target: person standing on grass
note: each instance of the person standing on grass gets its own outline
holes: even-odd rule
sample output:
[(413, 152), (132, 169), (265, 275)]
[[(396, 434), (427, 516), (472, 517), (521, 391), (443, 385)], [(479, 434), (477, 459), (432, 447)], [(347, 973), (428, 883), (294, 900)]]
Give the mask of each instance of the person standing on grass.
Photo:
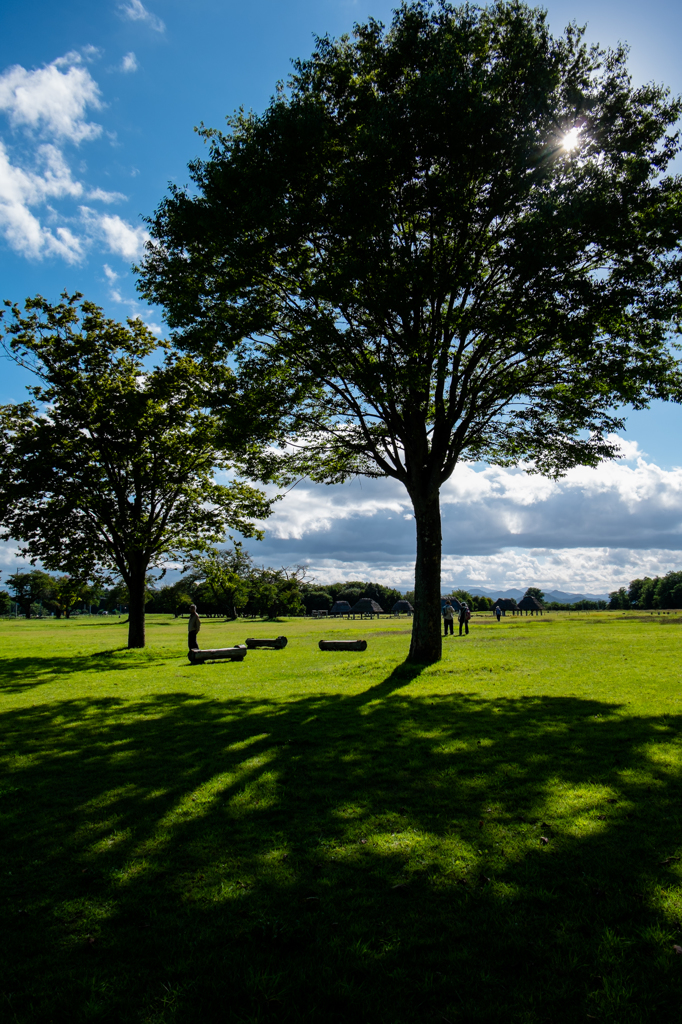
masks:
[(498, 604), (495, 609), (495, 613), (498, 623), (500, 622), (501, 618), (501, 608)]
[(444, 635), (447, 636), (449, 629), (450, 635), (454, 635), (454, 609), (449, 600), (445, 606), (443, 611), (444, 623)]
[(188, 621), (188, 648), (191, 650), (197, 650), (198, 646), (197, 635), (201, 627), (201, 620), (197, 613), (196, 605), (192, 604), (190, 607), (190, 613)]
[(462, 627), (465, 626), (465, 635), (468, 635), (469, 631), (468, 622), (471, 614), (466, 603), (467, 602), (461, 602), (458, 619), (459, 625), (459, 635), (462, 636)]

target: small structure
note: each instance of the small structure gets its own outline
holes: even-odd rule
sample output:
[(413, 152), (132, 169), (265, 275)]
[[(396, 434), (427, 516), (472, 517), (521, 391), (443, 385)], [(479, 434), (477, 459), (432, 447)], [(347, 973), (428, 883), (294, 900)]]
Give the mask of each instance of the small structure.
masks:
[(263, 638), (247, 638), (246, 645), (249, 650), (261, 648), (283, 649), (288, 643), (287, 637), (283, 636), (269, 639)]
[(202, 664), (209, 661), (220, 660), (243, 661), (247, 651), (247, 645), (237, 645), (234, 647), (219, 649), (190, 649), (188, 652), (188, 659), (193, 664)]
[(311, 617), (316, 618), (327, 617), (328, 613), (329, 615), (328, 610), (324, 609), (313, 609), (311, 612)]
[(351, 613), (354, 618), (358, 615), (362, 618), (368, 617), (372, 618), (376, 615), (378, 616), (384, 613), (382, 609), (377, 602), (369, 598), (362, 598), (351, 608)]
[(397, 616), (404, 614), (412, 615), (414, 610), (409, 601), (405, 600), (397, 600), (392, 608), (392, 615)]
[(351, 614), (351, 607), (348, 601), (336, 601), (333, 605), (329, 613), (330, 617), (342, 616)]
[(493, 611), (499, 607), (502, 615), (506, 615), (507, 611), (510, 611), (513, 615), (519, 610), (516, 602), (512, 599), (499, 598), (495, 601)]
[(319, 640), (319, 649), (322, 651), (365, 651), (367, 648), (367, 641), (363, 640)]
[(535, 614), (543, 614), (544, 608), (542, 604), (533, 596), (525, 595), (517, 606), (520, 612)]

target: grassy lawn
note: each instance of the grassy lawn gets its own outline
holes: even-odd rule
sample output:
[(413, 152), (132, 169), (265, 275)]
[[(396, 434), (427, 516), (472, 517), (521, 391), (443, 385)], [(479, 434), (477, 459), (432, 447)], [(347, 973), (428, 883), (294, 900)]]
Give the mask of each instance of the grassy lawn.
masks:
[[(410, 641), (408, 620), (203, 624), (201, 646), (224, 646), (252, 636), (288, 635), (285, 651), (251, 651), (243, 662), (191, 667), (186, 658), (186, 621), (151, 616), (146, 651), (126, 651), (123, 620), (0, 621), (0, 1020), (20, 1024), (93, 1021), (156, 1024), (215, 1022), (582, 1022), (676, 1022), (682, 1020), (682, 626), (678, 618), (602, 613), (501, 621), (474, 617), (469, 638), (447, 638), (443, 662), (420, 672), (402, 665)], [(367, 654), (318, 652), (321, 637), (366, 637)]]

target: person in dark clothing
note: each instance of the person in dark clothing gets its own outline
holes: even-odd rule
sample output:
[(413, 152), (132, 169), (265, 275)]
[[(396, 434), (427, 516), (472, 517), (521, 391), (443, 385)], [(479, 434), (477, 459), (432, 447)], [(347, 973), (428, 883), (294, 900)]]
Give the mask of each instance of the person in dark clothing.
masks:
[(470, 615), (470, 613), (466, 602), (462, 602), (460, 606), (460, 610), (458, 618), (459, 626), (459, 635), (462, 636), (462, 628), (464, 625), (465, 631), (465, 635), (468, 635), (469, 631), (468, 622)]
[(197, 635), (201, 627), (201, 621), (197, 613), (196, 607), (193, 603), (190, 607), (190, 613), (188, 623), (188, 648), (191, 650), (195, 650), (199, 649), (198, 646)]
[(443, 611), (444, 623), (444, 635), (447, 636), (449, 629), (450, 635), (454, 635), (454, 616), (455, 614), (454, 609), (450, 602), (448, 601), (445, 606)]
[(495, 612), (498, 623), (500, 622), (501, 616), (501, 608), (498, 604), (495, 609)]

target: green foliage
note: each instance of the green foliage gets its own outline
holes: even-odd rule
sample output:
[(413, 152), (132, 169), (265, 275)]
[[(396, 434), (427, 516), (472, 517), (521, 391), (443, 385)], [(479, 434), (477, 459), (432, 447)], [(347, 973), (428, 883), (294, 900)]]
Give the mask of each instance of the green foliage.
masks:
[(196, 586), (193, 578), (185, 576), (174, 584), (158, 588), (153, 595), (147, 610), (157, 612), (172, 612), (175, 618), (183, 614), (188, 613), (190, 605), (194, 603), (193, 596)]
[(602, 600), (592, 601), (585, 599), (573, 603), (565, 604), (554, 601), (544, 605), (545, 609), (549, 611), (592, 611), (605, 610), (607, 607), (607, 602)]
[(0, 590), (0, 615), (7, 615), (11, 613), (12, 600), (7, 590)]
[(307, 585), (302, 588), (302, 601), (307, 614), (315, 610), (330, 610), (333, 603), (333, 598), (331, 593), (323, 587), (315, 587), (311, 585)]
[(628, 592), (624, 586), (615, 591), (609, 593), (609, 598), (608, 609), (613, 610), (619, 609), (622, 610), (626, 610), (630, 608), (630, 600), (628, 594)]
[(663, 577), (656, 581), (653, 600), (653, 604), (655, 608), (682, 608), (682, 572), (670, 571)]
[(284, 568), (277, 570), (267, 567), (253, 568), (249, 575), (249, 598), (244, 609), (245, 613), (260, 615), (270, 619), (275, 619), (282, 615), (299, 615), (305, 611), (301, 593), (301, 584), (305, 577), (306, 569), (302, 565), (291, 568)]
[(228, 369), (207, 370), (188, 358), (165, 354), (161, 362), (149, 370), (150, 357), (159, 358), (162, 348), (141, 321), (130, 319), (125, 326), (105, 318), (101, 309), (79, 295), (64, 295), (62, 304), (52, 305), (41, 297), (26, 301), (24, 313), (15, 305), (6, 333), (10, 355), (37, 374), (41, 383), (28, 389), (34, 401), (0, 407), (0, 520), (5, 536), (24, 541), (23, 551), (49, 569), (61, 569), (75, 579), (121, 577), (129, 592), (130, 646), (144, 646), (145, 581), (150, 568), (222, 539), (228, 527), (237, 529), (247, 536), (260, 535), (253, 521), (268, 516), (271, 504), (261, 492), (239, 481), (217, 484), (214, 471), (230, 467), (216, 419), (205, 411), (209, 390), (215, 387), (229, 393), (233, 377)]
[(682, 608), (682, 571), (670, 571), (663, 577), (636, 579), (630, 582), (628, 589), (622, 588), (618, 591), (610, 594), (609, 607), (624, 608), (634, 607), (646, 610), (654, 609)]
[(88, 592), (88, 586), (87, 581), (69, 576), (53, 577), (53, 582), (48, 595), (48, 607), (55, 612), (56, 617), (60, 619), (63, 614), (69, 619), (72, 610), (78, 601), (87, 596)]
[[(680, 370), (668, 338), (680, 323), (682, 181), (665, 173), (681, 148), (676, 127), (682, 104), (657, 85), (632, 86), (623, 45), (610, 52), (586, 45), (574, 23), (560, 36), (551, 36), (545, 12), (514, 2), (481, 7), (412, 2), (401, 4), (388, 31), (374, 21), (355, 26), (352, 37), (318, 39), (311, 59), (295, 62), (293, 75), (261, 115), (241, 111), (228, 119), (228, 131), (201, 130), (210, 147), (208, 159), (193, 162), (189, 188), (172, 187), (149, 225), (153, 238), (141, 271), (141, 291), (163, 307), (181, 345), (211, 361), (233, 355), (298, 389), (301, 416), (295, 445), (282, 447), (279, 462), (270, 449), (262, 473), (338, 482), (357, 474), (401, 480), (413, 502), (418, 537), (412, 660), (430, 662), (440, 657), (440, 489), (462, 458), (516, 466), (522, 459), (539, 472), (558, 476), (574, 465), (596, 465), (615, 451), (610, 433), (623, 426), (622, 407), (680, 395)], [(571, 131), (576, 145), (570, 150), (562, 142)]]
[(533, 597), (541, 603), (544, 601), (545, 596), (543, 591), (536, 587), (528, 587), (524, 595), (524, 596), (528, 596)]
[(233, 619), (237, 619), (238, 611), (247, 605), (251, 593), (254, 569), (253, 560), (240, 543), (236, 543), (230, 548), (218, 550), (212, 548), (204, 555), (193, 557), (192, 564), (194, 571), (193, 576), (197, 583), (204, 582), (210, 590), (217, 605), (223, 613)]
[(18, 571), (10, 575), (6, 581), (12, 592), (13, 598), (19, 606), (27, 619), (33, 614), (32, 609), (40, 601), (48, 599), (54, 590), (54, 582), (50, 575), (40, 570), (35, 569), (28, 571)]

